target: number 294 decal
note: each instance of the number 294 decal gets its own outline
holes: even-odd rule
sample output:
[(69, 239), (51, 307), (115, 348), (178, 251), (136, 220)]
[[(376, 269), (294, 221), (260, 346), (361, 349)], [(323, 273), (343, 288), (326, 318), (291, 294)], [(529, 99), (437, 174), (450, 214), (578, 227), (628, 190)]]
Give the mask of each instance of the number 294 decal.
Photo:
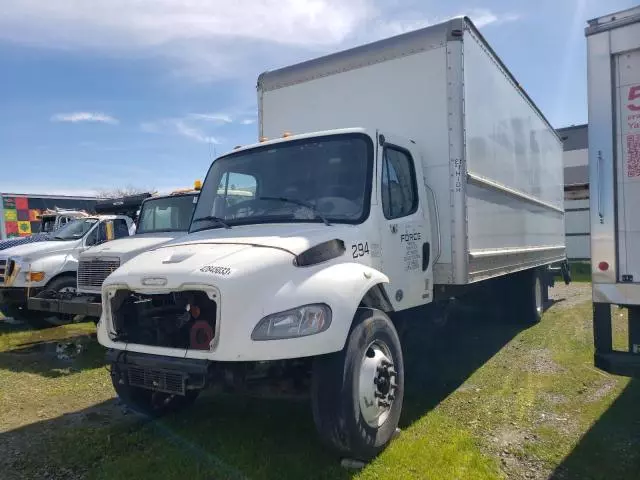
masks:
[(365, 256), (370, 254), (369, 246), (368, 245), (368, 242), (363, 243), (351, 244), (352, 252), (352, 256), (353, 258), (357, 258)]

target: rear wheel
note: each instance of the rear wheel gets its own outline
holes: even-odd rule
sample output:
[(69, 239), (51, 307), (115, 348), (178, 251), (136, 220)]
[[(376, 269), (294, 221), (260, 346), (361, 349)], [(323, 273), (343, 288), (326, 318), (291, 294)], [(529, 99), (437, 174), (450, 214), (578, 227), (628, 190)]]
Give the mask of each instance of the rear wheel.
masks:
[(398, 423), (402, 407), (404, 388), (404, 372), (402, 352), (397, 332), (389, 317), (382, 311), (371, 309), (359, 309), (345, 347), (342, 351), (316, 358), (313, 369), (312, 394), (312, 407), (315, 424), (323, 441), (342, 454), (362, 460), (370, 460), (385, 448), (394, 436)]
[(154, 391), (129, 385), (125, 376), (119, 374), (116, 366), (112, 364), (112, 383), (119, 398), (129, 407), (135, 411), (142, 414), (154, 417), (158, 417), (187, 408), (193, 404), (200, 392), (199, 390), (188, 390), (184, 396), (180, 395)]
[(507, 282), (505, 292), (507, 296), (504, 302), (508, 305), (507, 313), (511, 320), (526, 325), (533, 325), (539, 323), (544, 312), (546, 303), (544, 298), (548, 298), (548, 293), (545, 292), (548, 287), (540, 269), (531, 269), (511, 275), (504, 280)]

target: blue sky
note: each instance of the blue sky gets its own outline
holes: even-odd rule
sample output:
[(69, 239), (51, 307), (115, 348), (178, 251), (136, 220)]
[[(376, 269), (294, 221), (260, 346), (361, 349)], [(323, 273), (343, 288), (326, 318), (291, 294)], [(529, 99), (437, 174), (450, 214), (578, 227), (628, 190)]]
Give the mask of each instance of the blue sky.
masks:
[(586, 122), (586, 61), (584, 29), (587, 19), (633, 6), (634, 1), (610, 0), (465, 1), (395, 0), (136, 0), (95, 0), (80, 2), (73, 0), (0, 0), (0, 192), (91, 194), (97, 190), (128, 186), (166, 190), (190, 186), (195, 178), (203, 178), (214, 155), (257, 139), (255, 82), (260, 72), (424, 26), (461, 14), (469, 15), (522, 85), (556, 128)]

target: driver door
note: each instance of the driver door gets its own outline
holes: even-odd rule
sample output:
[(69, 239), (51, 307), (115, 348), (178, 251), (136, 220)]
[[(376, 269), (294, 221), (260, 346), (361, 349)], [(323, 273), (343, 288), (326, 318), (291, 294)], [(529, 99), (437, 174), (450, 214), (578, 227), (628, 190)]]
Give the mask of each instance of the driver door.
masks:
[(434, 259), (429, 220), (429, 207), (424, 186), (421, 159), (413, 142), (387, 134), (379, 135), (378, 162), (378, 178), (380, 214), (381, 223), (382, 265), (384, 273), (389, 277), (391, 283), (386, 286), (388, 297), (397, 311), (431, 302), (433, 282), (432, 260)]

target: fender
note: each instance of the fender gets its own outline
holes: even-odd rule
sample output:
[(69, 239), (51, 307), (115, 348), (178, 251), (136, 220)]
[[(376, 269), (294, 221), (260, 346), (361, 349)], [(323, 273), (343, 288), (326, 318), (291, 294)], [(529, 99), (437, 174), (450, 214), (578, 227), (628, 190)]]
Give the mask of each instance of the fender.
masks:
[(309, 277), (307, 271), (304, 279), (290, 281), (280, 289), (267, 307), (269, 313), (283, 311), (296, 306), (312, 303), (326, 303), (332, 309), (332, 322), (330, 328), (326, 331), (308, 338), (318, 337), (318, 341), (324, 343), (322, 348), (327, 353), (339, 351), (343, 349), (347, 339), (356, 310), (360, 307), (367, 293), (377, 285), (389, 283), (389, 278), (381, 272), (371, 267), (362, 264), (348, 262), (314, 267), (314, 271)]
[[(30, 286), (35, 287), (39, 287), (44, 286), (49, 283), (52, 279), (61, 274), (70, 273), (76, 273), (78, 268), (78, 259), (69, 253), (57, 253), (52, 255), (42, 257), (35, 260), (30, 263), (31, 271), (41, 271), (45, 272), (45, 277), (43, 281), (39, 282), (31, 282)], [(18, 287), (26, 287), (27, 285), (24, 276), (19, 276), (13, 286)]]

